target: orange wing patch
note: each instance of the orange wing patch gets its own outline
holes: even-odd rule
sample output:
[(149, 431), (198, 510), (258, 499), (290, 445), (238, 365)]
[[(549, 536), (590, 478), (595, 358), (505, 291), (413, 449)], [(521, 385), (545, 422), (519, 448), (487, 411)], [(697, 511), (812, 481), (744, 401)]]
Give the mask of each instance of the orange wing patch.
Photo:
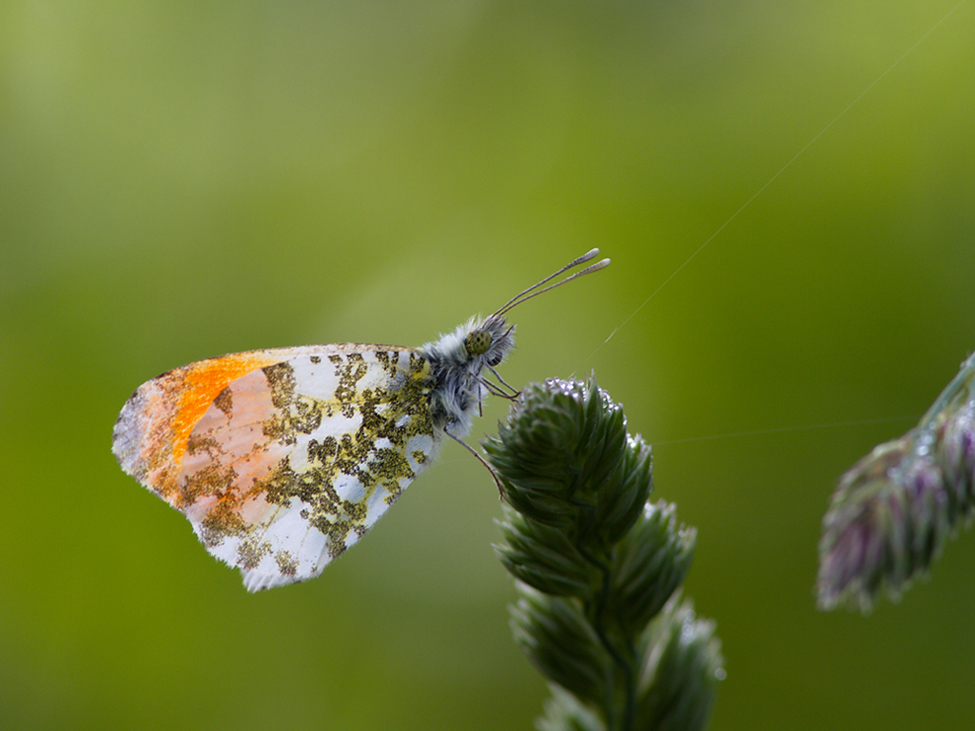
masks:
[(280, 357), (270, 357), (264, 351), (238, 354), (199, 362), (187, 367), (187, 371), (183, 380), (179, 387), (179, 405), (172, 423), (172, 458), (177, 464), (181, 464), (191, 432), (210, 406), (231, 382), (254, 370), (280, 362)]
[(294, 355), (296, 348), (245, 352), (197, 362), (168, 372), (142, 385), (125, 404), (115, 426), (113, 438), (113, 451), (124, 470), (172, 504), (177, 501), (178, 487), (176, 477), (181, 471), (190, 435), (211, 404), (219, 403), (219, 396), (232, 381), (257, 369), (278, 363)]

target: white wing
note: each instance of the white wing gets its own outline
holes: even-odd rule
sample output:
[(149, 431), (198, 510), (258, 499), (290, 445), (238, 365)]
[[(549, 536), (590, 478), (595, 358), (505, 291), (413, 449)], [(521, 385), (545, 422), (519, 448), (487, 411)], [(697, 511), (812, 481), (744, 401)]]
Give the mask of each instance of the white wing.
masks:
[(429, 364), (416, 349), (348, 344), (259, 351), (230, 355), (185, 366), (143, 384), (124, 407), (116, 425), (113, 449), (124, 470), (186, 515), (209, 552), (243, 572), (245, 585), (252, 591), (318, 576), (328, 563), (354, 543), (381, 517), (406, 486), (432, 461), (442, 435), (431, 423)]

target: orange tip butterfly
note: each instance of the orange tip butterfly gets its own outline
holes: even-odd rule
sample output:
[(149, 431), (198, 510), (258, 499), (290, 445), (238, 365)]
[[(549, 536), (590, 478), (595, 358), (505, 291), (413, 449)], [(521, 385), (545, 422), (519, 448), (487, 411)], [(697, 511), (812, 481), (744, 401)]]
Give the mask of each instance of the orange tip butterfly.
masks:
[[(245, 586), (252, 591), (306, 580), (315, 576), (370, 529), (409, 484), (432, 462), (445, 435), (462, 442), (483, 399), (490, 393), (512, 398), (518, 394), (494, 370), (514, 347), (514, 327), (504, 319), (509, 310), (536, 295), (609, 265), (606, 258), (550, 286), (542, 286), (561, 274), (595, 258), (600, 251), (594, 249), (513, 298), (486, 319), (473, 318), (453, 332), (418, 348), (350, 343), (249, 351), (195, 362), (163, 374), (141, 385), (124, 405), (113, 430), (113, 452), (123, 470), (187, 517), (201, 542), (212, 555), (242, 571)], [(498, 379), (497, 384), (481, 374), (486, 369)]]

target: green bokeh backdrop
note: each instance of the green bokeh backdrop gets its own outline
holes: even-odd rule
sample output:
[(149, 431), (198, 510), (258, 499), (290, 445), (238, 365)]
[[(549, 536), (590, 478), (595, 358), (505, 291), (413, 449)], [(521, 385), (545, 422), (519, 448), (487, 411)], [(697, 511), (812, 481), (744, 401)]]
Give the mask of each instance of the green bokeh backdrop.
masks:
[[(975, 345), (975, 2), (782, 2), (418, 2), (0, 3), (0, 551), (0, 727), (7, 729), (529, 729), (547, 691), (511, 642), (505, 607), (514, 594), (491, 549), (500, 508), (493, 482), (476, 461), (452, 444), (365, 541), (312, 583), (251, 595), (197, 544), (186, 521), (120, 471), (110, 453), (111, 426), (123, 401), (146, 378), (194, 359), (253, 348), (348, 340), (417, 345), (483, 311), (596, 244), (615, 261), (609, 270), (518, 308), (519, 346), (503, 374), (512, 383), (590, 371), (626, 408), (631, 428), (655, 444), (656, 495), (677, 502), (680, 519), (698, 526), (700, 541), (687, 589), (702, 614), (716, 619), (727, 662), (712, 729), (970, 728), (974, 712), (975, 536), (963, 535), (936, 565), (932, 580), (869, 616), (817, 613), (813, 596), (819, 523), (837, 476), (872, 446), (911, 427)], [(479, 439), (505, 411), (496, 400), (471, 435)]]

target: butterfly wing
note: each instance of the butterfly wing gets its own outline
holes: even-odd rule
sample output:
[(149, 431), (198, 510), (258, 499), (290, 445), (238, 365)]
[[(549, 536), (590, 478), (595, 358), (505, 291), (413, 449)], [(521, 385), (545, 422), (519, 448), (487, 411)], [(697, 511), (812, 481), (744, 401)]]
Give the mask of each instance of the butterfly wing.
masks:
[(300, 581), (319, 575), (327, 564), (359, 539), (433, 458), (442, 435), (434, 428), (430, 411), (430, 366), (417, 350), (387, 346), (349, 344), (253, 351), (198, 362), (169, 372), (142, 385), (124, 406), (114, 430), (113, 451), (125, 471), (187, 516), (208, 552), (243, 571), (246, 588), (254, 590)]

